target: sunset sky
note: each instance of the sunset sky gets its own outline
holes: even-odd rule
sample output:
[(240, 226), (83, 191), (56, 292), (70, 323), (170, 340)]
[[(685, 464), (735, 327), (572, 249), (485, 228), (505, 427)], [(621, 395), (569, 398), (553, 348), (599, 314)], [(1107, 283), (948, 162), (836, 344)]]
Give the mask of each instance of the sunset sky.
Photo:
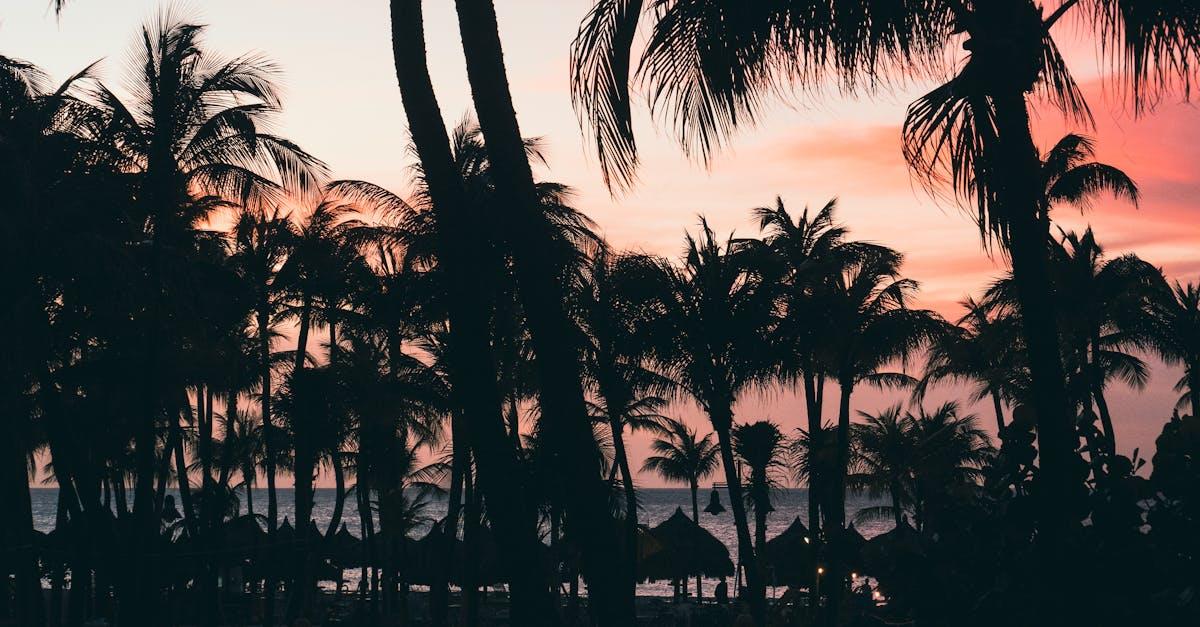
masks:
[[(577, 205), (596, 221), (613, 246), (676, 255), (684, 234), (703, 213), (720, 233), (756, 234), (749, 209), (773, 202), (778, 194), (793, 211), (838, 197), (841, 217), (855, 237), (882, 242), (907, 254), (906, 274), (922, 283), (921, 304), (954, 318), (959, 312), (955, 302), (979, 291), (1004, 268), (983, 253), (975, 224), (956, 207), (934, 201), (911, 182), (900, 152), (900, 127), (906, 105), (930, 86), (917, 84), (892, 93), (856, 99), (829, 97), (815, 103), (779, 103), (752, 129), (745, 129), (707, 169), (685, 158), (671, 139), (668, 126), (654, 126), (642, 106), (636, 107), (643, 157), (640, 185), (620, 198), (610, 197), (578, 126), (568, 93), (568, 49), (591, 0), (496, 0), (509, 75), (524, 135), (544, 137), (550, 166), (538, 175), (574, 186)], [(327, 162), (337, 177), (366, 179), (403, 194), (408, 188), (407, 132), (392, 63), (387, 3), (383, 0), (207, 0), (184, 11), (209, 26), (207, 45), (229, 56), (256, 50), (280, 63), (287, 92), (280, 132)], [(1065, 24), (1058, 35), (1097, 115), (1097, 129), (1085, 131), (1097, 139), (1101, 160), (1125, 169), (1143, 189), (1141, 209), (1105, 198), (1085, 217), (1064, 207), (1056, 217), (1066, 228), (1093, 226), (1110, 256), (1132, 251), (1164, 269), (1171, 280), (1195, 281), (1200, 273), (1200, 225), (1193, 206), (1200, 194), (1200, 112), (1187, 103), (1164, 102), (1153, 115), (1135, 121), (1111, 89), (1099, 81), (1094, 47)], [(140, 25), (161, 3), (148, 0), (77, 0), (57, 19), (44, 0), (7, 0), (0, 12), (0, 53), (37, 63), (59, 80), (102, 57), (101, 75), (119, 89), (128, 52)], [(435, 86), (449, 125), (470, 111), (470, 99), (452, 1), (426, 1), (426, 31)], [(1111, 396), (1121, 453), (1140, 447), (1147, 458), (1176, 397), (1171, 390), (1179, 372), (1156, 365), (1149, 389), (1139, 394), (1115, 384)], [(789, 392), (745, 400), (737, 409), (740, 421), (771, 418), (791, 428), (800, 424), (801, 406)], [(1047, 148), (1064, 132), (1058, 114), (1045, 109), (1038, 118), (1038, 141)], [(854, 408), (874, 409), (902, 399), (864, 390)], [(638, 466), (647, 449), (640, 435), (631, 452)], [(697, 410), (682, 404), (674, 410), (701, 425)], [(980, 407), (983, 425), (994, 429), (991, 413)], [(660, 485), (647, 475), (645, 485)]]

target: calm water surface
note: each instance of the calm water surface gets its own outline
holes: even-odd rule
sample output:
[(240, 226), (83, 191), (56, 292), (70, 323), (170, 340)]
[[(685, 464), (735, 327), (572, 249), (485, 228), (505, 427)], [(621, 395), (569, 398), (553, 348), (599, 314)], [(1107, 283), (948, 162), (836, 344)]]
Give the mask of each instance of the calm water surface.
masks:
[[(640, 509), (640, 521), (651, 526), (662, 523), (679, 507), (690, 516), (691, 507), (690, 492), (686, 489), (639, 489)], [(781, 532), (798, 516), (807, 522), (807, 489), (782, 489), (773, 494), (774, 511), (769, 515), (767, 537), (770, 538)], [(728, 510), (717, 517), (700, 511), (701, 525), (729, 548), (731, 556), (736, 560), (736, 532), (727, 491), (720, 489), (722, 503)], [(49, 532), (54, 525), (57, 497), (57, 489), (35, 489), (33, 493), (34, 524), (39, 531)], [(323, 531), (332, 513), (335, 497), (334, 489), (316, 489), (313, 517)], [(646, 596), (671, 596), (670, 582), (639, 583), (638, 594)], [(279, 489), (279, 516), (294, 519), (294, 498), (292, 489)], [(850, 496), (847, 503), (847, 521), (860, 509), (881, 503), (874, 500), (859, 496)], [(357, 509), (353, 502), (348, 502), (343, 514), (343, 520), (352, 534), (358, 535), (359, 522)], [(872, 522), (858, 524), (859, 531), (868, 538), (891, 529), (891, 522)], [(442, 500), (432, 502), (427, 512), (432, 520), (445, 515), (446, 503)], [(264, 489), (256, 489), (254, 495), (256, 513), (265, 513), (266, 493)], [(357, 586), (359, 570), (346, 570), (347, 585)], [(709, 489), (703, 489), (700, 495), (701, 508), (708, 503)], [(705, 580), (705, 593), (710, 594), (717, 581)], [(425, 528), (414, 534), (418, 537), (424, 534)]]

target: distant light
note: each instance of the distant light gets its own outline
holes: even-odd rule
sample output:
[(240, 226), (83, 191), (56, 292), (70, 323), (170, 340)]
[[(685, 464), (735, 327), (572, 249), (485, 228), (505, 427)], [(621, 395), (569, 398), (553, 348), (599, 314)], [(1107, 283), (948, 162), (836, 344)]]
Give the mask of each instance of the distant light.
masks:
[(853, 572), (851, 574), (851, 578), (853, 579), (857, 579), (858, 577), (857, 573)]
[(818, 575), (824, 574), (824, 568), (822, 567), (818, 567), (817, 571)]
[(806, 544), (809, 543), (811, 543), (810, 538), (806, 536), (805, 538), (804, 536), (804, 540)]

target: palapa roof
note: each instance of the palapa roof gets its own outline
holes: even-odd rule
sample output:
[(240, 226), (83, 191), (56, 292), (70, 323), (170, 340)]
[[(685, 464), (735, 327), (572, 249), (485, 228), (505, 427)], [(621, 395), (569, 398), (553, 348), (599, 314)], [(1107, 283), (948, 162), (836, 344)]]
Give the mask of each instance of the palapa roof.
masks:
[(671, 580), (698, 575), (717, 577), (732, 575), (734, 570), (727, 547), (718, 539), (684, 514), (680, 507), (667, 520), (650, 530), (650, 534), (661, 544), (661, 549), (651, 554), (639, 563), (639, 578), (645, 580)]
[(814, 578), (816, 566), (810, 532), (797, 516), (790, 526), (778, 535), (767, 541), (762, 553), (763, 564), (769, 581), (776, 583), (803, 586), (811, 584)]

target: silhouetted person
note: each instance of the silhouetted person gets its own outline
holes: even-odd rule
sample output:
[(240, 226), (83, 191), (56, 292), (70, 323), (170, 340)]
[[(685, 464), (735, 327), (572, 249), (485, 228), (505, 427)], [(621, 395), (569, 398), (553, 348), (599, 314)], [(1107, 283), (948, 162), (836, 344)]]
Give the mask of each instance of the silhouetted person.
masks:
[(715, 599), (718, 604), (723, 605), (728, 604), (729, 600), (728, 591), (728, 582), (723, 578), (716, 586), (714, 592)]

